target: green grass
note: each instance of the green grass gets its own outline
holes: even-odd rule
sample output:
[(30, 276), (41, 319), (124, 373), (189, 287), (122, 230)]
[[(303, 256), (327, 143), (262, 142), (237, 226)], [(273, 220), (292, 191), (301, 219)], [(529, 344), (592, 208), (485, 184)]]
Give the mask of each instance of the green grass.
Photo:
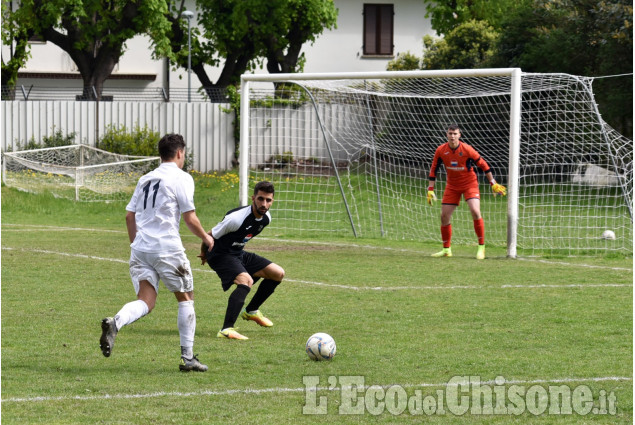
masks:
[[(428, 180), (422, 176), (403, 176), (385, 173), (380, 176), (381, 188), (377, 194), (374, 174), (357, 171), (347, 172), (340, 170), (341, 190), (334, 176), (312, 176), (304, 175), (291, 169), (272, 169), (268, 171), (251, 170), (251, 177), (260, 180), (270, 180), (276, 185), (277, 215), (271, 226), (275, 231), (299, 237), (319, 238), (322, 233), (353, 236), (352, 226), (357, 235), (366, 238), (381, 238), (396, 240), (438, 241), (439, 236), (440, 199), (434, 207), (428, 206), (425, 199)], [(521, 255), (600, 255), (609, 252), (632, 256), (633, 224), (631, 216), (617, 188), (596, 188), (570, 184), (549, 182), (542, 185), (526, 181), (520, 188), (518, 211), (517, 249)], [(487, 245), (507, 246), (508, 198), (494, 197), (488, 184), (484, 183), (480, 186), (482, 214), (486, 222)], [(463, 200), (452, 216), (453, 242), (463, 245), (475, 244), (473, 220), (466, 204)], [(613, 242), (600, 238), (605, 229), (612, 229), (618, 237)], [(437, 181), (436, 196), (441, 199), (445, 182)], [(348, 210), (344, 206), (341, 189), (346, 199)]]
[[(267, 229), (247, 247), (285, 267), (286, 278), (262, 309), (276, 324), (270, 330), (239, 320), (240, 331), (251, 338), (244, 342), (219, 340), (215, 335), (222, 323), (228, 296), (213, 273), (195, 261), (199, 243), (183, 226), (183, 238), (194, 270), (197, 320), (195, 352), (211, 369), (206, 373), (178, 373), (179, 341), (174, 297), (161, 287), (155, 311), (120, 331), (111, 358), (104, 358), (99, 349), (100, 321), (134, 298), (127, 265), (129, 246), (124, 221), (125, 203), (76, 203), (43, 195), (25, 194), (2, 186), (2, 422), (8, 424), (66, 424), (385, 423), (486, 424), (541, 423), (546, 424), (633, 423), (632, 258), (619, 255), (507, 260), (504, 248), (488, 247), (486, 261), (474, 261), (475, 247), (454, 245), (454, 258), (432, 259), (439, 244), (319, 235), (309, 240), (281, 235)], [(408, 395), (435, 396), (453, 376), (478, 376), (485, 382), (500, 376), (525, 388), (565, 385), (573, 389), (586, 384), (597, 398), (602, 390), (617, 397), (616, 415), (505, 415), (411, 415), (408, 409), (396, 417), (385, 409), (378, 415), (340, 415), (338, 410), (346, 393), (338, 384), (348, 376), (362, 376), (365, 385), (401, 385)], [(206, 229), (214, 225), (236, 202), (235, 182), (230, 178), (197, 176), (196, 210)], [(330, 333), (337, 341), (337, 354), (331, 363), (311, 362), (303, 351), (306, 338), (318, 331)], [(325, 397), (328, 415), (302, 415), (308, 397), (302, 381), (305, 376), (319, 377), (318, 397)]]

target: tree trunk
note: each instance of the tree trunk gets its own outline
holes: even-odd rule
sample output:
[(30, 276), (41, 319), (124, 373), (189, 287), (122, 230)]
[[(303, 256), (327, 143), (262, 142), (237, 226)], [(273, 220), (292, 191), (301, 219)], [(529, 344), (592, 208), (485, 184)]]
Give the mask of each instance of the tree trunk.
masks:
[(192, 65), (192, 70), (198, 77), (211, 103), (226, 103), (228, 100), (225, 90), (230, 85), (238, 84), (240, 76), (246, 71), (253, 54), (249, 51), (237, 54), (230, 54), (226, 59), (220, 75), (216, 83), (213, 83), (208, 76), (203, 64)]
[[(303, 41), (308, 35), (302, 33), (298, 23), (289, 30), (288, 40), (290, 41), (286, 55), (282, 49), (275, 47), (278, 40), (272, 37), (267, 42), (267, 69), (270, 74), (287, 73), (292, 73), (297, 71), (297, 65), (301, 50)], [(293, 91), (287, 83), (274, 83), (276, 97), (285, 99), (293, 97)]]

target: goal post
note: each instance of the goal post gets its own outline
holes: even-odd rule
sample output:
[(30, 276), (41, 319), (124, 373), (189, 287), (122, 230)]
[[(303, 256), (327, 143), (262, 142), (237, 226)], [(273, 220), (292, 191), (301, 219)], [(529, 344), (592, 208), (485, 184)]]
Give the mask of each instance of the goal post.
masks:
[[(276, 218), (271, 226), (280, 235), (304, 237), (319, 234), (439, 241), (439, 206), (429, 207), (425, 201), (429, 169), (436, 147), (444, 142), (448, 124), (459, 124), (465, 142), (474, 146), (490, 165), (497, 180), (508, 187), (507, 199), (494, 198), (488, 183), (477, 169), (482, 199), (481, 210), (486, 222), (486, 244), (506, 247), (508, 257), (516, 257), (518, 248), (525, 253), (556, 252), (569, 255), (588, 252), (615, 251), (632, 252), (632, 160), (631, 141), (618, 134), (602, 121), (592, 97), (592, 79), (561, 74), (530, 74), (511, 68), (501, 69), (304, 74), (244, 74), (241, 81), (240, 168), (240, 203), (246, 206), (255, 180), (271, 180), (276, 186)], [(471, 216), (463, 201), (453, 216), (453, 244), (476, 244)], [(600, 237), (607, 228), (616, 231), (617, 241), (605, 241)], [(436, 190), (441, 193), (445, 185), (445, 173), (439, 174)]]
[[(241, 205), (247, 205), (249, 201), (249, 174), (250, 100), (250, 82), (276, 82), (295, 81), (299, 82), (313, 80), (371, 80), (397, 78), (404, 79), (452, 77), (467, 77), (510, 76), (510, 124), (509, 143), (510, 179), (508, 183), (508, 225), (507, 236), (508, 256), (516, 257), (516, 241), (515, 232), (517, 227), (518, 211), (518, 196), (517, 185), (518, 167), (518, 157), (520, 137), (521, 70), (517, 68), (503, 69), (449, 70), (441, 71), (404, 71), (356, 73), (280, 74), (244, 74), (241, 78), (241, 105), (240, 150), (239, 167), (240, 181), (239, 188)], [(353, 234), (357, 236), (354, 224), (352, 224)], [(343, 201), (346, 205), (346, 196), (342, 193)], [(381, 211), (381, 202), (378, 202), (378, 210)], [(328, 147), (328, 141), (325, 136), (325, 142)], [(382, 221), (380, 213), (380, 227)]]
[(520, 133), (521, 131), (520, 123), (521, 117), (521, 96), (522, 88), (521, 71), (518, 67), (511, 70), (510, 101), (510, 132), (509, 155), (509, 163), (507, 184), (508, 193), (507, 216), (507, 256), (516, 259), (517, 253), (518, 204), (519, 190), (518, 191), (519, 177)]

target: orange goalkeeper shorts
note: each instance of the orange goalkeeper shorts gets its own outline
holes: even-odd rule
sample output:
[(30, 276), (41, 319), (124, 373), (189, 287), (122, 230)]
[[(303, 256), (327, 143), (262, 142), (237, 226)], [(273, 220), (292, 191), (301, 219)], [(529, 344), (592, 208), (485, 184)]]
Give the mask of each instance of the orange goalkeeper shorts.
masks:
[(465, 188), (458, 188), (448, 185), (445, 188), (442, 200), (442, 204), (457, 205), (457, 207), (460, 203), (461, 197), (462, 195), (466, 201), (470, 199), (480, 199), (480, 193), (478, 185), (472, 185)]

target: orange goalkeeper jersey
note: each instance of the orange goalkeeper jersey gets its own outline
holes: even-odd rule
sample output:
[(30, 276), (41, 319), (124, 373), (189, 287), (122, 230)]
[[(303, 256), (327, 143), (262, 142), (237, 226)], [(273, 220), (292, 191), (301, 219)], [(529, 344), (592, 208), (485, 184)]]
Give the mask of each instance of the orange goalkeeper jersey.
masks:
[(459, 145), (456, 149), (452, 150), (447, 142), (437, 148), (435, 153), (430, 172), (429, 179), (432, 181), (436, 180), (437, 173), (442, 163), (445, 167), (447, 176), (447, 184), (455, 188), (462, 189), (473, 185), (477, 185), (478, 181), (474, 170), (474, 166), (478, 166), (484, 173), (490, 172), (490, 167), (480, 155), (472, 146), (460, 141)]

